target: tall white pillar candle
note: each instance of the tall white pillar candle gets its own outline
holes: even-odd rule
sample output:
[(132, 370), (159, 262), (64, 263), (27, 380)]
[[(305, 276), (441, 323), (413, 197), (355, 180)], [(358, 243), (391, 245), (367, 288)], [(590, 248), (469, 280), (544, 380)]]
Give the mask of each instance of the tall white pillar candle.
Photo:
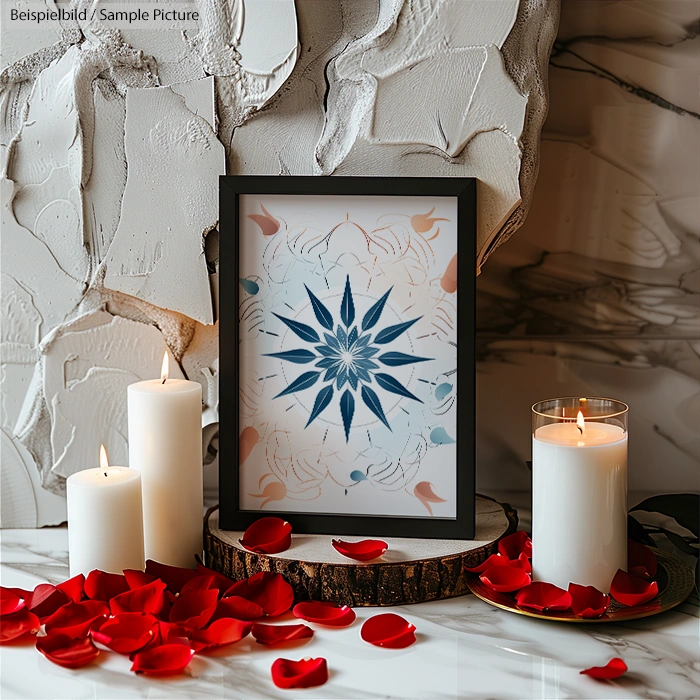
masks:
[[(593, 399), (560, 399), (536, 404), (534, 408), (555, 402), (574, 404), (557, 410), (563, 415), (552, 416), (552, 421), (534, 420), (532, 465), (533, 483), (532, 527), (533, 531), (533, 580), (547, 581), (565, 589), (572, 583), (591, 585), (607, 594), (617, 569), (627, 569), (627, 461), (628, 443), (626, 427), (627, 407), (619, 402)], [(605, 412), (616, 415), (605, 418)]]
[(170, 565), (192, 568), (196, 567), (195, 555), (202, 555), (203, 541), (202, 432), (201, 427), (202, 397), (201, 387), (197, 382), (167, 378), (167, 353), (161, 379), (138, 382), (128, 387), (128, 422), (130, 467), (140, 471), (142, 480), (145, 551), (146, 558)]
[(83, 470), (67, 478), (67, 510), (69, 545), (69, 564), (71, 577), (81, 573), (85, 575), (95, 569), (120, 574), (125, 569), (144, 569), (144, 550), (142, 510), (141, 475), (128, 467), (108, 466), (104, 447), (101, 452), (102, 467)]

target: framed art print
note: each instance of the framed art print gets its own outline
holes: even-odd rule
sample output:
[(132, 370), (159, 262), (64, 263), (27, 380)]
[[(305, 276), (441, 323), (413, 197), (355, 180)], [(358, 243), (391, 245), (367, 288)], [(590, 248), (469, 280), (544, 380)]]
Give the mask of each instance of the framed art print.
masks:
[(388, 178), (224, 176), (220, 185), (220, 528), (241, 530), (263, 515), (276, 515), (289, 521), (297, 532), (471, 539), (474, 535), (475, 418), (474, 401), (475, 180), (451, 178)]

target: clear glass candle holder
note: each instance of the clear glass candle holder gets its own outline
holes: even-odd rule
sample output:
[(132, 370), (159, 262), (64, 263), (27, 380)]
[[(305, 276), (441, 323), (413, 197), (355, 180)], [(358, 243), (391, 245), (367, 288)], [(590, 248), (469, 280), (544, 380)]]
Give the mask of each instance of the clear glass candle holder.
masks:
[(628, 405), (614, 399), (566, 397), (537, 402), (532, 408), (533, 451), (532, 458), (533, 492), (532, 520), (533, 558), (533, 580), (546, 581), (566, 589), (570, 583), (593, 586), (607, 594), (617, 569), (627, 569), (627, 513)]

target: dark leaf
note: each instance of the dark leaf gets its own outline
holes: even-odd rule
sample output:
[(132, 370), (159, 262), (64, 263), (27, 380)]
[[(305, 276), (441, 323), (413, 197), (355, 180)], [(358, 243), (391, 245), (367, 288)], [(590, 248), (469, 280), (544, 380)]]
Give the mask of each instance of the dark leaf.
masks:
[(404, 396), (413, 400), (423, 403), (419, 398), (414, 395), (399, 382), (390, 375), (383, 373), (376, 373), (374, 376), (378, 384), (384, 389), (392, 393)]
[(362, 322), (362, 330), (364, 331), (374, 327), (380, 318), (386, 302), (393, 288), (392, 287), (370, 308), (364, 316)]
[(316, 331), (311, 327), (305, 324), (279, 315), (273, 312), (273, 315), (283, 322), (286, 325), (299, 337), (304, 340), (312, 343), (321, 341)]
[(297, 364), (305, 364), (313, 361), (317, 356), (309, 350), (303, 349), (299, 349), (281, 352), (265, 354), (264, 356), (273, 357)]
[(366, 334), (359, 337), (355, 344), (355, 350), (361, 349), (367, 346), (371, 339), (371, 334)]
[(327, 370), (323, 378), (323, 382), (333, 380), (338, 374), (340, 368), (340, 364), (336, 363), (331, 367)]
[(346, 390), (340, 400), (340, 406), (346, 437), (346, 443), (349, 439), (349, 434), (355, 410), (355, 400), (350, 390)]
[(675, 519), (678, 524), (692, 532), (696, 537), (700, 535), (700, 494), (684, 493), (686, 494), (665, 494), (651, 497), (643, 501), (629, 511), (633, 512), (639, 510), (647, 512), (657, 512)]
[(338, 373), (337, 377), (336, 384), (337, 389), (341, 389), (345, 384), (348, 380), (348, 374), (346, 366), (341, 366)]
[(362, 367), (355, 365), (355, 371), (357, 372), (359, 379), (367, 383), (371, 383), (371, 376), (367, 370)]
[(354, 371), (350, 370), (349, 369), (348, 376), (348, 380), (353, 390), (356, 390), (358, 386), (359, 381), (358, 376)]
[(315, 366), (323, 369), (327, 369), (340, 362), (336, 358), (326, 357), (316, 362)]
[(654, 546), (654, 541), (646, 532), (643, 526), (632, 515), (628, 514), (628, 537), (637, 542), (647, 545)]
[(374, 341), (377, 344), (386, 344), (391, 342), (401, 335), (423, 317), (418, 317), (418, 318), (405, 322), (387, 327), (378, 333)]
[(350, 347), (355, 343), (358, 338), (358, 334), (357, 327), (354, 326), (351, 330), (348, 337), (348, 346)]
[(362, 387), (361, 395), (364, 403), (384, 424), (390, 430), (392, 430), (386, 418), (380, 401), (377, 395), (373, 390), (366, 386)]
[(379, 352), (379, 348), (373, 347), (367, 347), (361, 349), (357, 352), (357, 356), (361, 357), (366, 359), (374, 356)]
[(318, 392), (312, 412), (305, 427), (308, 427), (313, 421), (329, 404), (332, 399), (334, 393), (333, 386), (329, 385)]
[(336, 336), (343, 350), (347, 350), (348, 344), (348, 337), (344, 329), (339, 325), (336, 330)]
[(337, 351), (331, 348), (326, 345), (319, 345), (315, 346), (315, 350), (321, 354), (327, 357), (337, 357), (338, 355)]
[(338, 340), (334, 335), (328, 333), (324, 333), (324, 338), (329, 347), (333, 348), (337, 353), (343, 352), (344, 348), (341, 348), (340, 342)]
[(355, 309), (354, 302), (349, 280), (349, 275), (347, 275), (345, 289), (341, 305), (341, 318), (345, 326), (348, 327), (354, 322), (355, 316)]
[(419, 357), (399, 352), (388, 352), (379, 356), (377, 359), (384, 364), (388, 366), (401, 366), (421, 362), (428, 361), (434, 358)]
[(284, 390), (273, 398), (276, 398), (293, 393), (304, 390), (313, 386), (321, 375), (321, 371), (310, 371), (301, 375), (295, 380)]
[(313, 294), (309, 288), (305, 285), (307, 293), (311, 301), (313, 309), (317, 319), (322, 326), (331, 331), (333, 327), (333, 319), (331, 314), (321, 301)]
[(360, 358), (360, 359), (355, 360), (354, 364), (357, 368), (361, 368), (367, 370), (379, 369), (379, 365), (371, 360), (365, 359)]

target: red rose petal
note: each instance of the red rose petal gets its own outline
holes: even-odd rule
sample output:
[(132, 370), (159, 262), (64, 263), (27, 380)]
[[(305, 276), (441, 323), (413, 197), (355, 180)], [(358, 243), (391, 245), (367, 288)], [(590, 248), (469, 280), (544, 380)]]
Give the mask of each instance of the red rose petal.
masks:
[(196, 591), (209, 590), (213, 588), (212, 585), (214, 582), (214, 576), (210, 575), (201, 575), (193, 578), (184, 585), (181, 591), (183, 593), (190, 591)]
[(609, 596), (603, 593), (593, 586), (582, 586), (571, 582), (568, 588), (572, 600), (571, 608), (575, 615), (584, 618), (597, 618), (602, 616), (607, 610), (609, 603)]
[(4, 587), (0, 587), (0, 616), (9, 615), (17, 612), (21, 610), (25, 607), (25, 599), (15, 591)]
[(630, 574), (651, 580), (656, 575), (658, 562), (655, 553), (648, 547), (630, 539), (628, 542), (628, 565), (627, 569)]
[(155, 580), (138, 588), (123, 592), (110, 600), (110, 606), (112, 614), (116, 614), (128, 612), (139, 612), (150, 613), (157, 615), (161, 612), (164, 602), (164, 597), (165, 583), (159, 580)]
[(611, 584), (610, 593), (615, 600), (626, 606), (630, 607), (643, 604), (654, 598), (658, 593), (658, 585), (656, 581), (648, 581), (618, 569)]
[(99, 627), (90, 630), (90, 635), (94, 641), (118, 653), (129, 654), (143, 648), (153, 639), (158, 620), (151, 613), (133, 613), (121, 613), (104, 621)]
[(263, 517), (251, 524), (245, 531), (240, 543), (244, 547), (250, 551), (258, 553), (271, 554), (283, 552), (290, 547), (292, 527), (288, 522), (276, 517)]
[(156, 580), (156, 577), (139, 570), (124, 570), (123, 573), (126, 579), (129, 589), (135, 589), (146, 585)]
[(233, 580), (218, 572), (203, 565), (197, 557), (197, 572), (199, 576), (210, 576), (214, 578), (210, 586), (210, 588), (216, 589), (223, 592), (229, 589), (233, 583)]
[(245, 621), (249, 621), (257, 619), (264, 615), (263, 608), (258, 604), (248, 600), (240, 596), (229, 596), (219, 600), (214, 614), (212, 620), (229, 617)]
[(138, 674), (155, 675), (153, 676), (179, 674), (189, 664), (195, 652), (188, 646), (181, 644), (164, 644), (135, 654), (131, 670)]
[(190, 647), (189, 632), (177, 624), (158, 620), (154, 629), (154, 635), (152, 639), (141, 651), (148, 649), (165, 645), (176, 644), (181, 644)]
[(207, 627), (203, 629), (194, 630), (191, 635), (192, 643), (192, 648), (197, 652), (207, 651), (216, 648), (238, 642), (249, 634), (252, 626), (250, 622), (245, 622), (231, 618), (222, 618), (213, 622)]
[(284, 625), (273, 625), (260, 623), (252, 624), (252, 634), (258, 643), (268, 646), (273, 646), (279, 644), (313, 637), (314, 633), (312, 629), (306, 625), (302, 624)]
[(28, 609), (39, 617), (41, 621), (53, 614), (69, 601), (68, 596), (61, 591), (55, 586), (51, 584), (38, 584), (27, 601), (25, 599), (25, 604)]
[(334, 603), (314, 601), (305, 601), (295, 605), (292, 612), (295, 617), (326, 626), (343, 627), (348, 626), (354, 622), (356, 615), (352, 608), (345, 606), (340, 606)]
[(509, 562), (511, 566), (518, 567), (522, 569), (529, 574), (531, 574), (532, 570), (531, 562), (529, 557), (525, 553), (521, 553), (518, 558)]
[(517, 531), (505, 537), (498, 542), (498, 552), (511, 560), (519, 558), (520, 554), (525, 554), (527, 558), (532, 556), (532, 541), (525, 531)]
[(366, 620), (361, 629), (361, 638), (365, 641), (374, 645), (394, 649), (405, 648), (413, 644), (416, 640), (415, 633), (416, 627), (400, 616), (392, 613), (377, 614)]
[(493, 566), (502, 564), (509, 565), (509, 560), (498, 552), (490, 555), (487, 559), (480, 564), (474, 567), (463, 567), (467, 572), (474, 573), (482, 573)]
[(169, 620), (190, 629), (199, 629), (205, 626), (212, 617), (217, 607), (218, 591), (214, 589), (210, 590), (199, 590), (183, 591), (172, 606), (169, 616)]
[(342, 555), (357, 561), (368, 561), (382, 556), (388, 549), (388, 544), (382, 540), (370, 539), (354, 542), (348, 542), (340, 540), (332, 540), (332, 546)]
[(608, 680), (618, 678), (627, 672), (628, 668), (626, 664), (621, 658), (615, 657), (608, 662), (605, 666), (599, 667), (593, 667), (580, 671), (580, 674), (585, 674), (597, 679)]
[(98, 570), (93, 570), (88, 575), (85, 581), (84, 589), (87, 597), (93, 600), (99, 600), (107, 602), (122, 593), (130, 589), (126, 577), (122, 574), (117, 574), (109, 573)]
[(73, 638), (86, 637), (91, 627), (100, 619), (109, 615), (109, 608), (103, 601), (87, 600), (76, 603), (71, 601), (67, 603), (48, 618), (45, 623), (45, 629), (47, 633), (53, 633)]
[(58, 590), (65, 594), (67, 598), (75, 602), (79, 602), (83, 599), (84, 593), (85, 576), (81, 573), (56, 586)]
[(568, 610), (571, 606), (571, 597), (570, 593), (550, 583), (537, 581), (519, 590), (516, 594), (516, 602), (519, 607), (533, 609), (538, 611), (559, 610)]
[(149, 559), (146, 563), (146, 573), (164, 582), (168, 590), (175, 594), (179, 593), (184, 585), (191, 579), (200, 575), (196, 570), (166, 565)]
[(95, 660), (99, 654), (99, 651), (88, 637), (77, 639), (67, 635), (57, 633), (37, 638), (36, 647), (47, 659), (56, 664), (71, 669), (76, 669), (84, 666)]
[(235, 583), (224, 593), (224, 598), (236, 595), (256, 603), (262, 607), (265, 615), (275, 617), (287, 612), (293, 604), (294, 596), (293, 589), (280, 573), (261, 572), (248, 578)]
[(30, 612), (26, 607), (12, 614), (5, 615), (0, 618), (0, 643), (4, 643), (13, 640), (18, 639), (28, 634), (36, 634), (40, 627), (40, 620), (35, 614)]
[(480, 580), (494, 590), (501, 592), (512, 592), (523, 588), (531, 583), (531, 578), (529, 574), (519, 567), (508, 565), (497, 565), (488, 569), (480, 576)]
[(313, 659), (309, 658), (296, 661), (280, 658), (273, 662), (271, 669), (272, 680), (277, 687), (286, 689), (295, 688), (306, 688), (323, 685), (328, 679), (327, 661), (323, 658)]

